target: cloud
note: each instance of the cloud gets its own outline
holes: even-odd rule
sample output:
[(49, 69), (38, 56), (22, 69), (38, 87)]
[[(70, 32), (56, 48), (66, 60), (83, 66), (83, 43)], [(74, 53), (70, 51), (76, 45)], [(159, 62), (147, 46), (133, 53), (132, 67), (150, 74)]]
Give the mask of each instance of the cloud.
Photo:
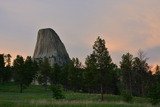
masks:
[(121, 57), (123, 53), (129, 52), (136, 55), (138, 49), (146, 50), (151, 60), (153, 56), (153, 60), (149, 61), (152, 63), (160, 63), (160, 59), (158, 59), (158, 51), (151, 53), (151, 51), (147, 51), (153, 49), (160, 46), (160, 41), (159, 37), (160, 25), (159, 18), (160, 20), (160, 6), (159, 8), (160, 0), (72, 0), (68, 1), (64, 0), (26, 0), (1, 0), (0, 9), (0, 18), (1, 16), (0, 25), (0, 36), (1, 38), (0, 43), (0, 47), (2, 51), (7, 52), (12, 52), (14, 54), (32, 55), (34, 50), (38, 29), (46, 27), (51, 27), (57, 32), (64, 43), (71, 57), (78, 57), (84, 62), (85, 57), (92, 52), (92, 46), (94, 42), (99, 35), (106, 40), (106, 44), (112, 56), (114, 61), (118, 64)]
[(148, 58), (149, 56), (150, 64), (154, 65), (159, 64), (160, 59), (159, 55), (160, 51), (160, 46), (152, 48), (151, 48), (147, 50), (146, 51)]

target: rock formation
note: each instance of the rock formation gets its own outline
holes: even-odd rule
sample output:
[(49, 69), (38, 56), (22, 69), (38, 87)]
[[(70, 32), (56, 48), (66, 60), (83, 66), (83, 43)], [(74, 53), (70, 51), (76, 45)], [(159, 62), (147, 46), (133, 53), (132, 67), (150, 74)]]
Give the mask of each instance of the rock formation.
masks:
[(36, 60), (41, 59), (48, 58), (51, 65), (52, 67), (53, 65), (53, 64), (57, 63), (58, 65), (62, 65), (68, 63), (70, 59), (68, 54), (66, 50), (64, 45), (57, 34), (54, 30), (50, 28), (45, 28), (47, 29), (40, 29), (38, 32), (37, 42), (36, 45), (33, 57)]

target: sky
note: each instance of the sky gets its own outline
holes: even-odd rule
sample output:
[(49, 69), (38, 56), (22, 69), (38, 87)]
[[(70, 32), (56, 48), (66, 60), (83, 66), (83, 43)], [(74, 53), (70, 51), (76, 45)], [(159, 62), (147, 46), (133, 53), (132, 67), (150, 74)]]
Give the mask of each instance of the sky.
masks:
[(29, 56), (33, 56), (33, 54), (36, 42), (38, 30), (44, 28), (52, 28), (57, 32), (65, 46), (69, 54), (70, 58), (74, 57), (78, 57), (83, 63), (88, 55), (92, 53), (92, 46), (97, 37), (100, 36), (106, 41), (106, 46), (109, 51), (114, 63), (119, 64), (122, 55), (129, 52), (135, 56), (137, 55), (137, 51), (141, 49), (146, 53), (146, 57), (149, 57), (148, 63), (152, 65), (155, 64), (160, 64), (160, 4), (160, 0), (0, 0), (0, 53), (10, 53), (13, 57), (13, 59), (16, 55)]

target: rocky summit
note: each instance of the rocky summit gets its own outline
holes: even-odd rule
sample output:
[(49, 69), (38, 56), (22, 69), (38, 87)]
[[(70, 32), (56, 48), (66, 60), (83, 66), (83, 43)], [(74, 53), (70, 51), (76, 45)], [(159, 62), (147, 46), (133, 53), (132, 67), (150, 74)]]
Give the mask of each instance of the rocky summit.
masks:
[(63, 65), (69, 62), (70, 59), (68, 54), (64, 45), (57, 34), (54, 30), (50, 28), (45, 28), (47, 29), (40, 29), (38, 32), (37, 42), (36, 45), (33, 57), (36, 60), (41, 59), (48, 58), (49, 62), (51, 65), (52, 67), (56, 62), (59, 65)]

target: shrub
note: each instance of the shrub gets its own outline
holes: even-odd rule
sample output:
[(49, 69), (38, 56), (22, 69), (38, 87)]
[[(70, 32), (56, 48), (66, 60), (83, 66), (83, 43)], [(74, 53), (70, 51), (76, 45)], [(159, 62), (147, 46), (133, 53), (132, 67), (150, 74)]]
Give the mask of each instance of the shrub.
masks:
[(132, 93), (126, 90), (125, 90), (123, 91), (122, 92), (122, 96), (124, 101), (127, 102), (132, 102), (133, 98), (132, 94), (130, 94)]
[(160, 83), (155, 84), (150, 90), (149, 95), (149, 96), (151, 99), (152, 106), (153, 105), (155, 105), (159, 103), (160, 101)]
[(65, 97), (63, 92), (63, 88), (62, 85), (52, 85), (51, 88), (51, 90), (53, 94), (53, 98), (58, 99), (64, 99)]

